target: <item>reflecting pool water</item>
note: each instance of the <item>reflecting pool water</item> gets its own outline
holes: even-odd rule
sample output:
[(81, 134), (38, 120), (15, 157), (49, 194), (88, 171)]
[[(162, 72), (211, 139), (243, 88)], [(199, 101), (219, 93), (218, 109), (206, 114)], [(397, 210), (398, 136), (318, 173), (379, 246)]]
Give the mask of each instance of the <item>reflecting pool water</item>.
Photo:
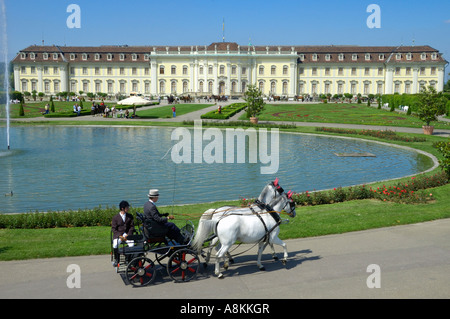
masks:
[[(260, 173), (261, 163), (237, 163), (209, 164), (205, 163), (175, 164), (171, 157), (170, 148), (177, 142), (171, 140), (172, 128), (140, 127), (36, 127), (11, 127), (11, 152), (1, 142), (6, 140), (5, 129), (0, 130), (0, 213), (7, 213), (64, 210), (102, 206), (117, 206), (121, 200), (128, 200), (133, 207), (143, 207), (149, 188), (158, 188), (161, 193), (159, 205), (173, 205), (252, 197), (257, 197), (265, 184), (278, 177), (283, 187), (298, 192), (354, 185), (411, 175), (425, 170), (431, 166), (429, 158), (416, 152), (366, 141), (299, 134), (279, 134), (279, 169), (275, 174), (265, 175)], [(338, 157), (334, 153), (370, 152), (376, 157)]]

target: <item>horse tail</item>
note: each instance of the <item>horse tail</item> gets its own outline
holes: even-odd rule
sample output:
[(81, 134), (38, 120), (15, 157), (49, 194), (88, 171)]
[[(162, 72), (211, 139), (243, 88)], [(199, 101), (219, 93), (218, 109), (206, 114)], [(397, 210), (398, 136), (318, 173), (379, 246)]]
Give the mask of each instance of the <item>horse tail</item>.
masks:
[(191, 246), (195, 251), (200, 252), (202, 248), (203, 244), (210, 234), (214, 232), (217, 221), (212, 219), (212, 214), (205, 214), (209, 212), (210, 211), (208, 211), (204, 213), (200, 219), (197, 230), (193, 239), (191, 243)]

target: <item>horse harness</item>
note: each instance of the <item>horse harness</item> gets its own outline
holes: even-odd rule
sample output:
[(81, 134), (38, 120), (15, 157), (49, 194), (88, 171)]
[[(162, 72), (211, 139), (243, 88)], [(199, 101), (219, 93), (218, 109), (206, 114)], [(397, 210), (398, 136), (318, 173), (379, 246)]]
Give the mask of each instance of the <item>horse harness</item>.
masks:
[(257, 200), (254, 202), (260, 209), (265, 210), (270, 214), (275, 221), (275, 225), (269, 230), (266, 224), (258, 212), (255, 211), (252, 206), (249, 206), (249, 207), (253, 214), (257, 216), (262, 223), (264, 227), (265, 231), (265, 233), (264, 237), (260, 240), (260, 242), (265, 241), (267, 244), (269, 240), (269, 236), (272, 231), (281, 224), (281, 219), (278, 213), (274, 211), (272, 207), (270, 205), (260, 202), (262, 201)]

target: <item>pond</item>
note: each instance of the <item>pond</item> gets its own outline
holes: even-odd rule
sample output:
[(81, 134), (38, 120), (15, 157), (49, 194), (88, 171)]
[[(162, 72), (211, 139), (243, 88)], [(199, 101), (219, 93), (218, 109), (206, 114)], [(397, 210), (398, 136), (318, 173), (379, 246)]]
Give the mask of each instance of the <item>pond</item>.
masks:
[[(270, 181), (278, 177), (284, 189), (299, 192), (335, 188), (401, 177), (422, 172), (432, 166), (431, 159), (414, 151), (356, 139), (349, 139), (299, 134), (279, 133), (279, 162), (277, 171), (272, 174), (261, 174), (261, 163), (226, 163), (175, 163), (171, 155), (171, 149), (177, 142), (171, 139), (173, 128), (146, 127), (108, 127), (35, 126), (31, 127), (12, 127), (10, 132), (11, 150), (7, 151), (5, 129), (0, 129), (0, 213), (9, 213), (64, 210), (112, 206), (117, 207), (120, 200), (127, 200), (134, 207), (143, 207), (150, 187), (160, 189), (159, 205), (175, 205), (223, 200), (236, 200), (240, 197), (257, 197), (264, 186)], [(335, 153), (356, 153), (371, 153), (371, 157), (338, 157)]]

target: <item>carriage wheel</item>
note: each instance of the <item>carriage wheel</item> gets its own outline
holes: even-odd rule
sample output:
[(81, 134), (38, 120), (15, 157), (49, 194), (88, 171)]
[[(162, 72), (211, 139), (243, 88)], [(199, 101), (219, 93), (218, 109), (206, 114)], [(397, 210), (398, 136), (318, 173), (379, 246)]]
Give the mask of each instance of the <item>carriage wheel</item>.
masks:
[(143, 257), (135, 257), (128, 265), (126, 271), (126, 278), (129, 283), (134, 286), (145, 286), (149, 284), (154, 280), (155, 276), (155, 267), (153, 262), (149, 258)]
[(169, 259), (167, 266), (167, 270), (169, 275), (174, 281), (179, 282), (185, 282), (189, 281), (195, 277), (197, 273), (199, 266), (199, 259), (196, 253), (189, 249), (182, 249), (173, 253)]

